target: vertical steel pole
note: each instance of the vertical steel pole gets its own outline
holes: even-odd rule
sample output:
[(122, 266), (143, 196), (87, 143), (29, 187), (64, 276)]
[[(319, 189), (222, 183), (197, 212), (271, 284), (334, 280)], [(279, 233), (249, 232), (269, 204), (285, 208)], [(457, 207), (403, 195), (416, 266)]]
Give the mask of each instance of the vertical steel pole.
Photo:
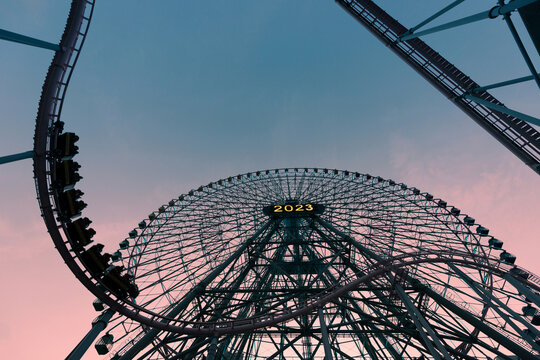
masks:
[(319, 307), (318, 312), (321, 329), (321, 334), (323, 342), (324, 349), (325, 355), (325, 360), (333, 360), (333, 358), (331, 348), (329, 341), (328, 331), (327, 329), (326, 322), (324, 316), (323, 309)]
[(217, 347), (218, 337), (216, 336), (212, 338), (208, 351), (208, 353), (206, 359), (207, 360), (214, 360), (216, 356), (217, 351)]
[(108, 309), (103, 312), (93, 324), (92, 328), (73, 350), (66, 358), (66, 360), (77, 360), (81, 359), (93, 342), (97, 337), (101, 331), (105, 329), (115, 312), (110, 309)]

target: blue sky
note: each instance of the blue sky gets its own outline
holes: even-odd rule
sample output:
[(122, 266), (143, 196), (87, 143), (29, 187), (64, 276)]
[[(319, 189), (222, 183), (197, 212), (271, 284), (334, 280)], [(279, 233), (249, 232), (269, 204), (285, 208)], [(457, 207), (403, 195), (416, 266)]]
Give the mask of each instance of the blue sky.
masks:
[[(94, 221), (98, 241), (105, 243), (110, 252), (142, 218), (175, 196), (217, 179), (254, 170), (281, 167), (326, 167), (365, 172), (406, 183), (438, 196), (470, 214), (504, 241), (507, 249), (517, 254), (517, 263), (538, 273), (536, 224), (540, 208), (539, 181), (537, 176), (370, 35), (333, 1), (275, 1), (268, 2), (228, 1), (195, 2), (97, 2), (90, 33), (69, 88), (62, 116), (68, 130), (80, 135), (81, 188), (85, 193), (86, 215)], [(31, 325), (44, 335), (35, 344), (56, 352), (50, 358), (66, 355), (87, 330), (93, 317), (92, 298), (76, 281), (55, 252), (40, 217), (33, 186), (31, 160), (1, 166), (2, 202), (0, 208), (0, 280), (11, 294), (0, 299), (0, 308), (13, 309), (0, 320), (0, 348), (19, 359), (32, 358), (32, 350), (18, 348), (17, 342)], [(44, 77), (53, 54), (49, 51), (0, 42), (1, 155), (31, 150), (35, 115)], [(526, 70), (500, 19), (489, 23), (475, 24), (426, 40), (479, 83), (526, 75)], [(0, 5), (0, 27), (53, 42), (59, 40), (68, 10), (67, 1), (27, 1), (4, 0)], [(506, 103), (536, 116), (540, 114), (537, 87), (526, 85), (495, 93)], [(400, 14), (409, 27), (433, 3), (423, 1), (413, 13), (402, 3), (384, 1), (391, 14)], [(481, 10), (493, 6), (489, 0), (473, 5)]]

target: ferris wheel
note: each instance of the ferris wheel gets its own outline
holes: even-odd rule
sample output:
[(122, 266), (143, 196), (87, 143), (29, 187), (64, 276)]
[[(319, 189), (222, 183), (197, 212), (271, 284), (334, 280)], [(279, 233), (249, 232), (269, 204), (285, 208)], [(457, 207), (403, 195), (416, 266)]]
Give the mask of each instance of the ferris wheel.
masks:
[[(138, 292), (123, 299), (133, 310), (133, 316), (113, 315), (106, 333), (96, 343), (97, 352), (111, 359), (242, 359), (302, 358), (317, 359), (418, 359), (422, 358), (449, 359), (537, 358), (540, 349), (538, 337), (540, 278), (514, 265), (515, 256), (503, 250), (503, 242), (489, 235), (488, 229), (475, 223), (475, 219), (432, 195), (394, 181), (359, 173), (339, 170), (298, 168), (259, 171), (218, 180), (171, 200), (138, 224), (120, 244), (115, 266), (126, 270), (134, 280)], [(149, 327), (159, 319), (159, 327)]]
[[(126, 359), (145, 349), (153, 357), (183, 357), (187, 348), (194, 357), (211, 357), (232, 353), (256, 356), (259, 348), (273, 347), (277, 355), (290, 352), (291, 356), (339, 358), (347, 345), (360, 356), (376, 358), (379, 352), (390, 358), (445, 358), (457, 356), (481, 358), (518, 356), (531, 359), (538, 350), (537, 312), (539, 287), (536, 276), (512, 265), (516, 258), (507, 252), (494, 253), (503, 246), (482, 227), (471, 228), (475, 220), (429, 195), (393, 181), (345, 171), (317, 169), (284, 169), (246, 174), (209, 184), (170, 202), (139, 224), (114, 254), (103, 253), (103, 245), (93, 244), (89, 218), (78, 218), (85, 206), (77, 187), (79, 166), (75, 161), (77, 135), (66, 131), (60, 118), (64, 96), (87, 33), (94, 5), (93, 1), (74, 1), (60, 45), (52, 44), (2, 31), (1, 37), (56, 51), (44, 85), (36, 126), (34, 150), (2, 159), (3, 162), (32, 157), (41, 213), (57, 249), (77, 278), (109, 308), (95, 323), (102, 329), (113, 318), (109, 333), (98, 343), (99, 350)], [(381, 38), (407, 61), (418, 61), (415, 66), (428, 79), (537, 172), (539, 132), (525, 122), (535, 119), (507, 108), (486, 92), (488, 87), (473, 82), (370, 1), (339, 2)], [(515, 1), (513, 11), (539, 2)], [(308, 328), (316, 329), (318, 334), (305, 334)], [(501, 6), (493, 14), (506, 15)]]

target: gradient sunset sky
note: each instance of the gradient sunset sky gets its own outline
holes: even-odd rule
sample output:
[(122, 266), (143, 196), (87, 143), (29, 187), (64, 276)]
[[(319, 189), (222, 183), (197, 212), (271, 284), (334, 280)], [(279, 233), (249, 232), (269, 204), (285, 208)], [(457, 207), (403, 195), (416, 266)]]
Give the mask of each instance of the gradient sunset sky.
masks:
[[(66, 129), (80, 135), (78, 160), (84, 179), (78, 184), (89, 207), (83, 213), (93, 220), (97, 241), (106, 244), (106, 251), (114, 252), (127, 233), (151, 212), (181, 193), (224, 177), (267, 168), (296, 167), (338, 168), (381, 176), (427, 191), (468, 213), (505, 243), (504, 247), (517, 256), (517, 264), (540, 274), (538, 251), (540, 208), (540, 178), (381, 44), (333, 1), (153, 1), (98, 1), (88, 37), (68, 91), (62, 116)], [(32, 176), (31, 159), (0, 166), (1, 201), (0, 206), (0, 353), (4, 359), (60, 359), (66, 356), (90, 328), (91, 321), (98, 315), (92, 308), (93, 297), (69, 271), (54, 248), (40, 216)], [(43, 80), (53, 55), (51, 51), (0, 41), (0, 106), (1, 112), (0, 155), (5, 155), (31, 150), (35, 117)], [(425, 40), (480, 84), (527, 75), (527, 70), (503, 22), (499, 19), (470, 25)], [(59, 41), (69, 8), (68, 1), (6, 0), (0, 1), (0, 28), (54, 42)], [(532, 83), (493, 93), (509, 106), (538, 117), (540, 113), (540, 91)], [(423, 16), (405, 7), (405, 2), (381, 1), (408, 27)], [(442, 2), (422, 0), (416, 5), (426, 14), (441, 7)], [(490, 9), (495, 1), (474, 1), (476, 9), (464, 8), (463, 13)], [(93, 347), (84, 359), (97, 359)], [(533, 53), (535, 63), (540, 67), (539, 54)]]

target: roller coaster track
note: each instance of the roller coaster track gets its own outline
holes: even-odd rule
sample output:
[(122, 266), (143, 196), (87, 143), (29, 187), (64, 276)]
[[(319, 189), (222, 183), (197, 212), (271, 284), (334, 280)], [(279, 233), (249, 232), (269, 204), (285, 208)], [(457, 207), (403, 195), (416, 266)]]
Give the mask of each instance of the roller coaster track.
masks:
[[(306, 299), (285, 310), (279, 310), (265, 315), (232, 321), (201, 323), (175, 320), (179, 325), (173, 325), (162, 322), (137, 340), (146, 345), (145, 338), (154, 338), (159, 330), (163, 330), (180, 334), (186, 334), (198, 336), (218, 336), (249, 332), (276, 325), (312, 312), (330, 302), (356, 289), (360, 286), (390, 273), (397, 273), (400, 269), (419, 264), (436, 263), (444, 264), (449, 262), (472, 267), (476, 269), (481, 268), (495, 275), (504, 276), (512, 268), (493, 259), (496, 265), (490, 265), (484, 262), (486, 258), (473, 256), (469, 253), (449, 252), (430, 252), (423, 253), (419, 252), (397, 256), (391, 259), (381, 261), (373, 265), (366, 274), (357, 274), (355, 278), (336, 284), (322, 292)], [(524, 359), (535, 359), (531, 345), (521, 341), (519, 346), (509, 341), (511, 335), (504, 329), (483, 323), (482, 316), (467, 312), (468, 322), (482, 328), (482, 331), (487, 332), (502, 345), (506, 347)], [(409, 282), (417, 289), (439, 297), (438, 301), (444, 303), (444, 307), (458, 307), (462, 306), (444, 298), (428, 285), (417, 279), (410, 278)], [(122, 355), (121, 359), (130, 359), (141, 350), (136, 344), (131, 348), (124, 349), (118, 355)], [(524, 280), (520, 280), (530, 288), (539, 292), (540, 288), (538, 284)]]
[[(464, 112), (537, 173), (540, 174), (540, 133), (525, 121), (516, 117), (493, 110), (479, 103), (464, 97), (472, 89), (479, 87), (479, 85), (421, 40), (417, 37), (406, 41), (399, 41), (400, 36), (409, 30), (388, 14), (371, 0), (336, 0), (344, 9), (396, 54)], [(486, 91), (475, 92), (475, 97), (494, 104), (504, 106), (501, 102)]]
[(69, 268), (83, 285), (100, 298), (109, 298), (99, 287), (97, 281), (92, 278), (84, 268), (77, 263), (75, 254), (70, 249), (69, 242), (64, 239), (60, 231), (66, 225), (60, 219), (56, 219), (58, 196), (57, 192), (52, 189), (51, 182), (55, 175), (51, 165), (54, 161), (50, 156), (50, 151), (57, 137), (62, 130), (59, 123), (66, 91), (86, 37), (94, 9), (94, 0), (73, 0), (66, 24), (60, 43), (60, 50), (56, 51), (46, 76), (39, 104), (34, 137), (34, 178), (40, 210), (50, 236), (56, 248)]
[[(59, 191), (52, 186), (55, 178), (55, 161), (50, 152), (55, 148), (57, 137), (63, 131), (59, 122), (66, 92), (70, 79), (86, 37), (94, 8), (94, 0), (73, 0), (65, 29), (60, 44), (60, 50), (56, 51), (44, 83), (37, 116), (34, 140), (34, 176), (41, 213), (49, 233), (58, 251), (69, 268), (83, 285), (112, 309), (130, 318), (157, 329), (186, 334), (212, 336), (249, 331), (282, 322), (300, 315), (305, 314), (347, 292), (352, 290), (360, 284), (402, 267), (420, 263), (453, 261), (462, 264), (485, 268), (493, 274), (504, 275), (511, 269), (503, 267), (496, 259), (497, 267), (471, 260), (471, 254), (446, 253), (432, 254), (409, 254), (384, 261), (370, 269), (366, 275), (362, 275), (346, 284), (339, 284), (285, 312), (233, 321), (214, 323), (198, 323), (158, 316), (128, 300), (118, 298), (105, 290), (102, 284), (90, 274), (80, 260), (65, 229), (67, 221), (58, 216), (61, 206), (58, 199)], [(529, 280), (517, 279), (529, 288), (539, 291), (538, 279), (534, 277), (535, 283)], [(470, 104), (463, 100), (462, 106), (472, 113), (479, 114), (486, 109), (474, 107), (469, 108)], [(500, 133), (518, 133), (513, 124)], [(520, 148), (522, 150), (531, 148), (533, 142), (529, 141)], [(445, 75), (444, 83), (458, 82)], [(495, 118), (497, 114), (490, 112), (486, 117)], [(500, 125), (504, 120), (492, 121)], [(530, 132), (525, 131), (526, 136), (531, 136)]]

